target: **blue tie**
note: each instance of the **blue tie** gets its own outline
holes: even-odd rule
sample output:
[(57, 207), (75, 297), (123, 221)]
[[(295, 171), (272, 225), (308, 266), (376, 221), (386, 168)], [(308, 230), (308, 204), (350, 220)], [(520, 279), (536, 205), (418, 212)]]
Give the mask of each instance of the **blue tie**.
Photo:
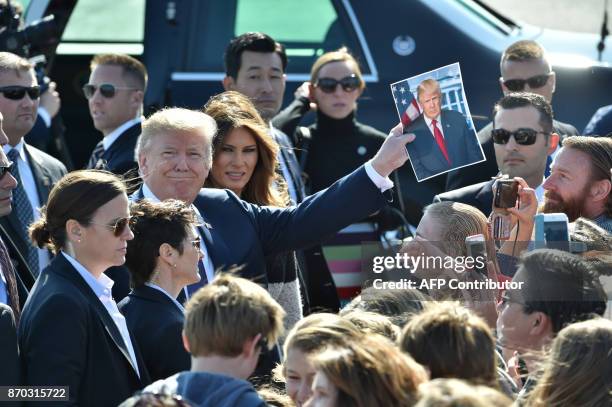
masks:
[(36, 277), (40, 273), (39, 266), (38, 252), (30, 242), (28, 231), (29, 225), (34, 221), (33, 210), (32, 206), (27, 196), (20, 176), (18, 167), (19, 153), (16, 149), (11, 149), (8, 154), (8, 157), (14, 164), (12, 168), (12, 175), (17, 179), (18, 183), (17, 187), (13, 191), (13, 209), (16, 213), (20, 225), (19, 230), (21, 237), (27, 244), (26, 260), (31, 271)]

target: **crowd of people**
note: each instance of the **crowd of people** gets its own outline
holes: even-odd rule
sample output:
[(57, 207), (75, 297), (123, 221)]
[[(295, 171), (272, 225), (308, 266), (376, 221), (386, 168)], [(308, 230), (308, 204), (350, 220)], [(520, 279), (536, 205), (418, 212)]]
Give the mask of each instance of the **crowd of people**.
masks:
[[(379, 289), (368, 280), (355, 290), (354, 270), (332, 264), (325, 247), (358, 246), (381, 237), (381, 225), (393, 227), (398, 209), (392, 203), (397, 169), (407, 163), (406, 145), (428, 135), (407, 133), (399, 123), (387, 135), (356, 120), (357, 102), (366, 86), (358, 62), (345, 47), (321, 55), (312, 67), (311, 79), (296, 90), (296, 99), (281, 112), (288, 60), (284, 47), (265, 33), (248, 32), (235, 38), (226, 46), (224, 91), (203, 102), (200, 110), (166, 106), (144, 118), (143, 102), (148, 80), (145, 66), (129, 55), (106, 54), (93, 57), (89, 82), (82, 87), (95, 128), (103, 134), (84, 169), (68, 172), (62, 162), (28, 143), (39, 115), (40, 91), (31, 63), (15, 54), (0, 52), (0, 313), (0, 386), (67, 386), (64, 400), (41, 400), (23, 393), (14, 403), (38, 405), (123, 406), (422, 406), (612, 406), (612, 324), (609, 305), (612, 300), (612, 133), (581, 136), (573, 126), (556, 120), (551, 105), (556, 78), (544, 50), (535, 41), (520, 41), (507, 48), (500, 61), (502, 98), (492, 107), (492, 121), (477, 134), (487, 160), (446, 174), (446, 190), (418, 213), (400, 213), (400, 219), (421, 219), (413, 235), (393, 249), (399, 254), (456, 259), (451, 263), (422, 264), (401, 277), (417, 287)], [(541, 248), (533, 243), (540, 214), (563, 213), (569, 222), (567, 247)], [(426, 89), (438, 115), (430, 121), (444, 129), (439, 104), (443, 97), (439, 86)], [(518, 198), (505, 206), (498, 203), (502, 181), (512, 181)], [(456, 261), (475, 254), (466, 242), (478, 243), (485, 260), (479, 267)], [(300, 126), (309, 109), (317, 111), (314, 125)], [(381, 275), (390, 281), (402, 271), (388, 266)], [(507, 223), (508, 235), (500, 238), (499, 223)], [(453, 289), (450, 280), (462, 282), (461, 289)], [(429, 128), (432, 137), (444, 131)]]

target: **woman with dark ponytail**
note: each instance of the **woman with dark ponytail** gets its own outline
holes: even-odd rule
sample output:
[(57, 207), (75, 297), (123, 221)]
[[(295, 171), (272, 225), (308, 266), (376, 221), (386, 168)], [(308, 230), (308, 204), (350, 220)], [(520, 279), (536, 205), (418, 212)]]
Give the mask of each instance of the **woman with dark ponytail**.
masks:
[(134, 237), (129, 227), (130, 216), (125, 184), (113, 174), (101, 171), (87, 170), (69, 173), (56, 184), (50, 193), (47, 205), (42, 208), (41, 218), (30, 226), (30, 235), (35, 245), (50, 248), (57, 256), (43, 271), (33, 287), (23, 312), (18, 333), (24, 372), (24, 384), (30, 386), (68, 386), (67, 396), (73, 405), (100, 406), (117, 405), (148, 383), (148, 375), (135, 342), (131, 337), (124, 319), (111, 296), (113, 281), (103, 274), (108, 267), (122, 265), (125, 261), (127, 241)]

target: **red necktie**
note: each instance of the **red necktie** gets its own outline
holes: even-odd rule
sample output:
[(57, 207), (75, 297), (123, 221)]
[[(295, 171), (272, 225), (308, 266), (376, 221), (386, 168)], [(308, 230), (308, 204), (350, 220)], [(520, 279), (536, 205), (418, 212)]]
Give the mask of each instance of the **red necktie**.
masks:
[(445, 143), (444, 138), (440, 130), (437, 126), (437, 120), (433, 119), (431, 122), (433, 127), (434, 137), (442, 153), (446, 159), (450, 166), (451, 162), (448, 155)]

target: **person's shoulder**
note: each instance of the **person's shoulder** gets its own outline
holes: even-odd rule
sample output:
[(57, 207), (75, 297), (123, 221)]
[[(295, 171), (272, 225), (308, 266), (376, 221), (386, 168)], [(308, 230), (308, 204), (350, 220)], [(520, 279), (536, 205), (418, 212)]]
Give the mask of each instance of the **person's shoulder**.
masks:
[(465, 115), (460, 112), (453, 110), (447, 109), (443, 109), (441, 113), (442, 117), (442, 120), (462, 120), (464, 123), (466, 119)]
[(379, 130), (371, 126), (358, 122), (356, 122), (355, 125), (359, 133), (365, 137), (374, 139), (382, 142), (387, 136), (386, 134)]
[(43, 151), (33, 146), (23, 143), (26, 150), (31, 157), (47, 168), (52, 168), (57, 170), (65, 174), (67, 170), (64, 164), (60, 161), (54, 157)]
[(553, 128), (556, 133), (557, 133), (563, 138), (570, 136), (576, 136), (581, 134), (578, 131), (573, 125), (556, 120), (553, 120)]
[(436, 195), (436, 198), (441, 201), (453, 201), (460, 198), (470, 196), (474, 196), (479, 193), (484, 189), (488, 187), (489, 184), (492, 184), (492, 181), (486, 181), (478, 183), (453, 190), (447, 191), (443, 193)]

